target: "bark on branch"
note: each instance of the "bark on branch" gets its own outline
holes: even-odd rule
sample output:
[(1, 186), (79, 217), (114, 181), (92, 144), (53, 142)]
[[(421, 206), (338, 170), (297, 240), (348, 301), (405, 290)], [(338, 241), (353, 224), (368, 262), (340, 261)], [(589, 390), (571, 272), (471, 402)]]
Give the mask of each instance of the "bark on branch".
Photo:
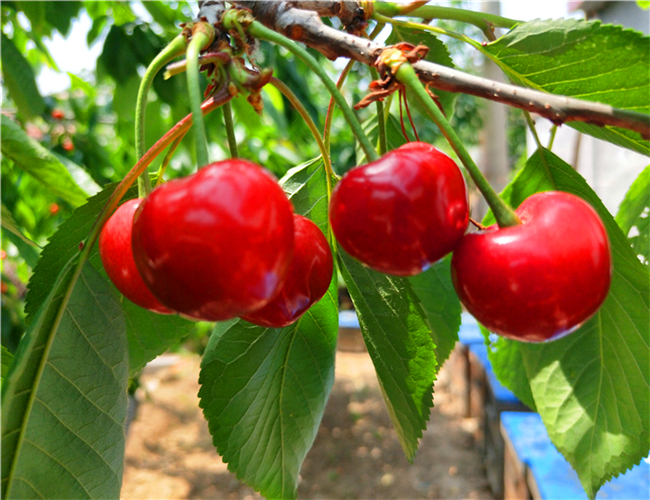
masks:
[[(423, 82), (436, 89), (473, 95), (538, 114), (557, 124), (572, 121), (579, 121), (602, 126), (609, 125), (636, 131), (646, 139), (650, 139), (650, 116), (609, 106), (604, 104), (557, 95), (485, 79), (427, 61), (420, 61), (412, 65)], [(344, 24), (364, 13), (362, 3), (329, 1), (325, 2), (297, 1), (274, 2), (254, 1), (234, 2), (252, 10), (254, 16), (267, 27), (317, 50), (332, 60), (341, 57), (353, 59), (367, 65), (373, 65), (384, 46), (367, 39), (329, 27), (322, 22), (319, 16), (341, 16)], [(315, 10), (304, 10), (305, 7)]]

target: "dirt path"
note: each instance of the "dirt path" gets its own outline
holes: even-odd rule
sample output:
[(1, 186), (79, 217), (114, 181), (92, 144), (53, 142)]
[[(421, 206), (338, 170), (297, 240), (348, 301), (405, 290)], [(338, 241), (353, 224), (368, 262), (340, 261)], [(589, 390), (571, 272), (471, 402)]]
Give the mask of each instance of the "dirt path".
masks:
[[(409, 465), (403, 454), (383, 401), (370, 359), (366, 353), (338, 352), (336, 363), (336, 379), (317, 438), (303, 465), (298, 494), (299, 499), (488, 499), (492, 499), (471, 430), (475, 428), (475, 420), (456, 417), (456, 403), (446, 389), (446, 374), (443, 367), (436, 386), (435, 407), (414, 464)], [(216, 453), (198, 404), (198, 375), (200, 359), (195, 356), (163, 357), (159, 363), (163, 365), (170, 359), (173, 365), (147, 368), (140, 381), (149, 397), (139, 406), (137, 418), (132, 425), (127, 442), (124, 480), (122, 499), (260, 499), (259, 495), (236, 479)]]

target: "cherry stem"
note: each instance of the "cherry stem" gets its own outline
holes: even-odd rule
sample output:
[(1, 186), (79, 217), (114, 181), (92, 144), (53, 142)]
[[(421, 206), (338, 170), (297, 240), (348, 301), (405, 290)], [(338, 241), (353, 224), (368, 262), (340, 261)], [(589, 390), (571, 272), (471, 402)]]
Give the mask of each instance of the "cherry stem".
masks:
[(469, 217), (469, 221), (477, 228), (481, 230), (483, 230), (487, 229), (487, 227), (471, 218), (472, 217)]
[[(331, 130), (333, 119), (333, 114), (335, 106), (335, 101), (333, 97), (331, 97), (329, 103), (325, 121), (324, 130), (324, 142), (326, 146), (328, 151), (330, 150), (330, 144)], [(350, 59), (344, 68), (340, 75), (336, 85), (339, 90), (342, 88), (343, 84), (356, 61), (352, 59)]]
[[(163, 67), (176, 57), (182, 55), (185, 51), (187, 44), (185, 36), (181, 34), (172, 40), (154, 59), (149, 65), (141, 82), (138, 92), (136, 104), (135, 125), (136, 142), (135, 147), (136, 157), (137, 161), (141, 158), (145, 150), (145, 124), (146, 108), (149, 91), (155, 77)], [(151, 192), (151, 186), (149, 176), (146, 169), (138, 179), (139, 193), (139, 197), (144, 197)]]
[[(331, 198), (332, 188), (332, 179), (334, 176), (328, 150), (319, 132), (317, 127), (305, 107), (289, 87), (284, 82), (274, 77), (269, 82), (282, 93), (290, 102), (299, 113), (309, 128), (319, 147), (325, 168), (327, 191), (328, 206)], [(333, 248), (334, 246), (334, 235), (330, 226), (328, 223), (328, 239)]]
[(469, 173), (477, 187), (483, 195), (495, 216), (499, 227), (507, 227), (522, 224), (513, 210), (508, 207), (499, 197), (480, 171), (442, 112), (431, 98), (417, 76), (410, 63), (403, 61), (394, 73), (399, 82), (412, 92), (418, 102), (436, 124), (451, 146)]
[(202, 95), (199, 82), (199, 74), (200, 70), (199, 59), (199, 52), (211, 44), (212, 38), (202, 29), (195, 28), (208, 26), (213, 29), (208, 23), (197, 23), (193, 31), (191, 40), (187, 48), (187, 69), (186, 74), (194, 127), (195, 133), (196, 158), (199, 168), (208, 164), (209, 160), (207, 145), (207, 138), (201, 109)]
[(253, 37), (275, 43), (285, 48), (301, 59), (321, 80), (334, 99), (341, 110), (347, 122), (369, 161), (374, 161), (380, 158), (378, 154), (363, 131), (360, 123), (336, 85), (329, 77), (321, 65), (307, 51), (292, 40), (274, 31), (267, 28), (257, 21), (252, 21), (247, 28), (248, 31)]
[[(387, 144), (386, 131), (386, 125), (384, 113), (384, 106), (382, 100), (380, 98), (374, 102), (376, 103), (377, 115), (378, 135), (379, 153), (382, 157), (388, 150)], [(370, 69), (372, 80), (379, 80), (379, 75), (377, 69), (371, 66)], [(377, 31), (377, 26), (373, 32)], [(383, 29), (383, 24), (381, 26)]]
[(170, 146), (168, 151), (163, 159), (161, 166), (159, 169), (157, 174), (156, 185), (157, 188), (163, 181), (163, 176), (170, 161), (179, 144), (185, 136), (187, 132), (184, 132), (174, 140)]
[(232, 158), (238, 158), (239, 156), (236, 138), (235, 134), (234, 125), (232, 114), (232, 109), (229, 101), (222, 105), (222, 109), (229, 147)]

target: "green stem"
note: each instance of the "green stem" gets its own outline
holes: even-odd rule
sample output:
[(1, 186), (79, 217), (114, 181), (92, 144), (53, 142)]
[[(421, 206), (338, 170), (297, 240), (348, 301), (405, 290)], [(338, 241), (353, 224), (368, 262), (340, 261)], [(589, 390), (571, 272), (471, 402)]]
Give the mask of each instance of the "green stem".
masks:
[(550, 136), (547, 148), (549, 151), (552, 150), (552, 146), (553, 146), (556, 135), (557, 129), (558, 131), (558, 126), (554, 124), (551, 128), (550, 132)]
[(543, 149), (543, 146), (540, 139), (538, 134), (536, 128), (534, 121), (532, 117), (528, 111), (524, 111), (524, 115), (528, 126), (539, 149)]
[(239, 156), (236, 138), (234, 128), (234, 124), (232, 114), (232, 109), (229, 101), (223, 104), (222, 108), (229, 147), (232, 158), (238, 158)]
[(353, 133), (359, 142), (369, 161), (379, 160), (379, 156), (367, 137), (363, 131), (361, 126), (357, 118), (334, 83), (329, 77), (321, 65), (303, 48), (293, 41), (278, 33), (267, 28), (257, 21), (253, 21), (248, 27), (248, 31), (253, 37), (275, 43), (283, 47), (291, 52), (305, 62), (312, 71), (317, 74), (332, 96), (343, 113), (345, 118)]
[[(383, 102), (379, 99), (374, 103), (376, 103), (378, 126), (378, 131), (379, 153), (382, 157), (387, 151), (386, 124), (385, 122)], [(375, 67), (370, 67), (371, 75), (374, 80), (378, 80), (379, 76), (378, 72)]]
[(433, 101), (418, 78), (410, 63), (403, 61), (395, 73), (396, 78), (412, 92), (417, 101), (433, 120), (452, 147), (472, 178), (474, 182), (483, 195), (494, 214), (499, 227), (515, 226), (521, 223), (514, 211), (505, 204), (487, 181), (438, 107)]
[[(332, 179), (334, 176), (328, 150), (322, 138), (316, 125), (306, 109), (301, 102), (289, 87), (284, 82), (274, 77), (269, 82), (284, 95), (299, 113), (309, 128), (313, 136), (317, 143), (322, 156), (326, 174), (327, 194), (328, 205), (331, 198), (332, 190)], [(328, 223), (328, 238), (330, 243), (334, 248), (334, 235), (330, 226)]]
[(184, 132), (175, 139), (170, 146), (168, 151), (163, 159), (162, 163), (157, 173), (156, 186), (157, 187), (161, 184), (163, 180), (163, 176), (170, 161), (173, 155), (181, 141), (185, 137), (186, 133)]
[[(145, 119), (148, 94), (154, 79), (158, 72), (170, 61), (184, 53), (187, 43), (184, 35), (178, 35), (156, 56), (147, 69), (139, 87), (136, 104), (135, 125), (136, 140), (135, 149), (137, 161), (141, 158), (145, 150)], [(151, 190), (151, 186), (149, 176), (146, 169), (138, 179), (139, 195), (142, 198), (149, 194)]]
[(187, 69), (186, 73), (187, 79), (188, 89), (195, 133), (195, 142), (197, 163), (200, 168), (208, 164), (209, 160), (207, 145), (207, 139), (201, 110), (202, 96), (199, 81), (199, 53), (210, 41), (209, 35), (201, 31), (195, 31), (187, 48)]

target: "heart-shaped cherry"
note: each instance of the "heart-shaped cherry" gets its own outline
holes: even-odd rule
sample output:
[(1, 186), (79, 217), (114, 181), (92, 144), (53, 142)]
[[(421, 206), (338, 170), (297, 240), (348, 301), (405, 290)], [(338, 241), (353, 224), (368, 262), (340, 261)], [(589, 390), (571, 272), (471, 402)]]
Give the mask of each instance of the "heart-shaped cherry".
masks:
[(310, 220), (300, 215), (294, 214), (294, 251), (286, 282), (274, 299), (261, 309), (241, 317), (245, 320), (258, 325), (273, 328), (283, 327), (295, 322), (315, 303), (323, 297), (331, 283), (333, 270), (333, 261), (331, 251), (327, 241), (320, 229)]
[(170, 314), (174, 312), (161, 304), (146, 286), (136, 267), (132, 251), (131, 242), (134, 214), (142, 199), (132, 199), (121, 205), (108, 220), (102, 229), (99, 239), (99, 252), (105, 271), (112, 282), (121, 293), (128, 299), (139, 306), (161, 314)]
[(388, 153), (378, 160), (351, 170), (340, 180), (332, 195), (329, 214), (332, 227), (338, 242), (349, 254), (377, 271), (400, 276), (416, 275), (453, 250), (466, 229), (469, 216), (465, 181), (460, 170), (450, 157), (428, 144), (412, 142)]
[(162, 303), (187, 317), (209, 321), (225, 320), (259, 309), (268, 303), (284, 283), (293, 252), (293, 216), (291, 204), (273, 176), (258, 165), (244, 160), (232, 159), (207, 165), (193, 175), (166, 183), (154, 190), (142, 203), (135, 215), (132, 243), (135, 262), (147, 286)]
[(606, 298), (611, 281), (611, 258), (608, 237), (602, 222), (593, 208), (579, 197), (563, 192), (544, 192), (532, 196), (525, 200), (516, 211), (523, 224), (501, 229), (493, 226), (484, 231), (467, 234), (461, 241), (454, 252), (452, 260), (452, 281), (462, 303), (475, 318), (491, 331), (512, 339), (533, 342), (539, 342), (557, 338), (572, 331), (595, 313)]

